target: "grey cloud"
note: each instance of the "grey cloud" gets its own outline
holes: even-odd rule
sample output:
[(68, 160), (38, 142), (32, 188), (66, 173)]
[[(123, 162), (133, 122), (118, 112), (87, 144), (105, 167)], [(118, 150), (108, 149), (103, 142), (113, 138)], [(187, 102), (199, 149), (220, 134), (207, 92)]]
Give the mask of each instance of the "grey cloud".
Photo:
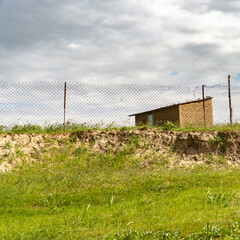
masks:
[(0, 43), (2, 47), (11, 49), (21, 47), (26, 48), (40, 44), (52, 42), (58, 43), (59, 39), (74, 40), (74, 39), (85, 40), (100, 41), (100, 39), (105, 39), (109, 36), (122, 31), (123, 36), (125, 32), (130, 36), (135, 35), (139, 24), (139, 20), (124, 13), (113, 14), (115, 8), (111, 9), (110, 5), (111, 1), (101, 1), (101, 5), (98, 1), (71, 1), (66, 3), (66, 1), (58, 1), (54, 0), (50, 1), (45, 0), (38, 2), (26, 0), (24, 1), (17, 1), (7, 8), (0, 19)]
[(178, 26), (175, 30), (183, 33), (188, 35), (192, 35), (200, 32), (198, 31), (192, 27), (186, 26)]
[(45, 39), (51, 38), (58, 27), (57, 26), (57, 18), (53, 14), (53, 5), (43, 1), (44, 8), (41, 7), (41, 4), (37, 4), (33, 1), (23, 1), (20, 3), (19, 1), (15, 1), (15, 2), (7, 8), (5, 14), (3, 14), (0, 20), (0, 27), (1, 47), (13, 49), (17, 49), (19, 47), (27, 48), (33, 44), (34, 45), (40, 42)]
[(237, 0), (210, 0), (206, 2), (207, 1), (193, 1), (189, 0), (184, 4), (182, 6), (183, 8), (189, 11), (202, 14), (213, 11), (218, 11), (228, 13), (238, 13), (240, 10), (240, 6), (238, 3), (240, 2)]
[[(91, 33), (94, 28), (90, 26), (95, 22), (91, 19), (87, 19), (88, 13), (89, 12), (83, 11), (77, 14), (77, 21), (74, 21), (74, 16), (70, 16), (71, 12), (64, 11), (64, 1), (56, 1), (54, 0), (50, 1), (44, 0), (39, 2), (26, 0), (16, 2), (8, 7), (7, 11), (2, 16), (0, 20), (0, 36), (1, 38), (0, 43), (2, 47), (12, 49), (12, 48), (17, 49), (18, 47), (27, 48), (40, 44), (44, 44), (53, 42), (58, 43), (60, 39), (77, 38), (85, 39), (91, 37)], [(95, 32), (95, 25), (94, 30)]]
[(220, 12), (231, 13), (239, 13), (240, 9), (239, 1), (237, 0), (214, 0), (216, 1), (212, 1), (209, 6), (209, 10), (222, 11)]
[(189, 44), (184, 47), (184, 50), (185, 48), (186, 52), (192, 54), (190, 55), (196, 56), (200, 58), (209, 58), (209, 56), (213, 56), (213, 55), (218, 53), (219, 47), (219, 45), (217, 44)]
[[(26, 0), (3, 0), (0, 4), (0, 81), (36, 81), (53, 79), (59, 81), (71, 80), (76, 81), (110, 83), (114, 82), (129, 83), (155, 83), (168, 84), (185, 83), (190, 79), (199, 80), (204, 75), (214, 78), (238, 71), (237, 63), (240, 59), (240, 55), (236, 53), (221, 53), (221, 44), (209, 43), (193, 40), (192, 36), (203, 33), (208, 33), (208, 29), (201, 29), (190, 22), (195, 15), (194, 11), (200, 8), (207, 12), (212, 5), (212, 9), (218, 1), (210, 1), (209, 4), (193, 1), (185, 2), (185, 10), (175, 13), (180, 15), (175, 15), (169, 11), (168, 16), (161, 16), (156, 13), (151, 15), (149, 11), (144, 12), (144, 4), (153, 4), (144, 0), (138, 4), (134, 1), (130, 1), (128, 5), (126, 0), (105, 0), (101, 1), (97, 0), (57, 0), (44, 0), (40, 1)], [(220, 0), (221, 4), (227, 8), (233, 5), (234, 1), (225, 2)], [(236, 31), (234, 29), (228, 32), (228, 39), (231, 40)], [(67, 46), (71, 43), (79, 44), (78, 48), (72, 49)], [(169, 74), (177, 69), (180, 73), (176, 76)], [(236, 63), (232, 63), (225, 59), (231, 59), (233, 57)], [(180, 10), (182, 5), (177, 3)]]

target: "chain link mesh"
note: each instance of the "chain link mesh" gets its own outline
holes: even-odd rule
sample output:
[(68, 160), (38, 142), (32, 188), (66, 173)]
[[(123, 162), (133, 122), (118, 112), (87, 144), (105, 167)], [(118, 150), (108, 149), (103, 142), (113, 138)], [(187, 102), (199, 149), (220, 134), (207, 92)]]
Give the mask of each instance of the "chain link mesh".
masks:
[[(121, 84), (107, 85), (72, 83), (67, 83), (66, 120), (77, 123), (83, 123), (94, 124), (99, 123), (108, 124), (113, 123), (119, 126), (130, 126), (134, 125), (134, 117), (129, 117), (130, 114), (138, 113), (174, 104), (194, 100), (202, 97), (202, 87), (197, 87), (192, 89), (185, 87), (174, 87), (155, 85), (143, 85)], [(17, 124), (38, 124), (40, 125), (58, 123), (63, 123), (64, 103), (64, 83), (40, 82), (30, 82), (32, 83), (0, 85), (1, 92), (0, 99), (0, 107), (1, 111), (0, 124), (6, 126)], [(228, 87), (221, 85), (205, 86), (205, 96), (209, 96), (213, 97), (213, 111), (214, 123), (229, 123), (229, 110)], [(240, 96), (240, 87), (236, 86), (232, 86), (233, 123), (240, 120), (240, 109), (238, 104)]]
[[(230, 121), (229, 99), (228, 94), (228, 86), (224, 85), (215, 85), (211, 86), (205, 86), (205, 96), (211, 96), (213, 97), (212, 101), (213, 105), (213, 112), (214, 124), (221, 123), (229, 123)], [(240, 87), (238, 86), (233, 86), (235, 85), (231, 86), (231, 98), (233, 113), (233, 123), (235, 122), (239, 122), (240, 120), (240, 108), (238, 102), (239, 104), (240, 98)], [(202, 98), (202, 87), (196, 87), (194, 91), (195, 91), (195, 93), (198, 98)]]

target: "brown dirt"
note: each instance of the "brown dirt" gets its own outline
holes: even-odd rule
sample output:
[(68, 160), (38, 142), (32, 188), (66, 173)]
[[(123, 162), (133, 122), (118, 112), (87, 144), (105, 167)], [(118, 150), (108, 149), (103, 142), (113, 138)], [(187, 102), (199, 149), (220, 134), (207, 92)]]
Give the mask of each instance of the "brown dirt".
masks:
[(24, 157), (27, 161), (36, 161), (36, 155), (40, 156), (45, 152), (52, 148), (59, 149), (65, 147), (71, 143), (76, 147), (80, 147), (84, 144), (90, 152), (102, 152), (106, 153), (110, 151), (114, 153), (122, 151), (131, 145), (133, 149), (132, 155), (136, 157), (142, 158), (143, 165), (147, 165), (153, 155), (157, 154), (163, 158), (171, 159), (171, 163), (181, 165), (201, 164), (203, 162), (222, 159), (228, 164), (238, 165), (240, 161), (240, 132), (234, 131), (228, 131), (222, 132), (218, 131), (204, 132), (191, 132), (187, 133), (159, 130), (148, 128), (143, 129), (123, 130), (115, 129), (107, 131), (100, 131), (100, 130), (80, 132), (72, 134), (0, 134), (0, 171), (8, 171), (19, 164)]

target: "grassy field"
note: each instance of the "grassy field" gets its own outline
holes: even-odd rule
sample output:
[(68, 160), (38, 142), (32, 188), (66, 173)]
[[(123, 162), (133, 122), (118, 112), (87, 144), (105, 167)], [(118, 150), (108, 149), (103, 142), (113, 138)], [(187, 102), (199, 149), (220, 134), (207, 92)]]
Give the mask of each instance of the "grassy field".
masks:
[(161, 159), (157, 159), (146, 167), (140, 165), (137, 159), (133, 160), (131, 155), (126, 152), (121, 152), (116, 155), (108, 154), (91, 154), (83, 148), (74, 149), (74, 145), (67, 144), (60, 150), (53, 149), (44, 155), (40, 162), (32, 163), (23, 163), (21, 167), (10, 173), (0, 173), (0, 239), (123, 239), (240, 239), (240, 172), (237, 168), (204, 166), (191, 169), (178, 167), (169, 169), (168, 163)]

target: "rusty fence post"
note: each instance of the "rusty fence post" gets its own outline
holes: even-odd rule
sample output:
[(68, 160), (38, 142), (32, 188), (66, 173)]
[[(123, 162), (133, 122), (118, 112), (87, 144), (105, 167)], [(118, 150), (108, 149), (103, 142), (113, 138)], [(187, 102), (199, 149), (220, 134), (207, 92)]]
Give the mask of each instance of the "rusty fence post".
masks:
[(230, 117), (230, 123), (232, 126), (232, 109), (231, 94), (231, 75), (228, 75), (228, 91), (229, 103)]
[(65, 132), (66, 125), (65, 121), (66, 117), (66, 81), (64, 84), (64, 130)]
[(206, 128), (206, 120), (205, 105), (205, 98), (204, 89), (205, 85), (202, 85), (202, 92), (203, 106), (203, 110), (204, 124), (204, 128)]

